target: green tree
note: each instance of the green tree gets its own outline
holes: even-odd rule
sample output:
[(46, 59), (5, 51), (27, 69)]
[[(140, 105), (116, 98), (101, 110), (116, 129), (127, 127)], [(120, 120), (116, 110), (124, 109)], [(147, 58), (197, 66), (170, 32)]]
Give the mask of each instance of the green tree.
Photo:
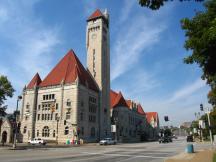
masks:
[(190, 64), (197, 63), (202, 70), (203, 71), (202, 78), (202, 79), (206, 79), (208, 85), (209, 84), (211, 88), (211, 90), (208, 95), (209, 99), (209, 102), (213, 105), (215, 105), (216, 97), (216, 0), (210, 0), (205, 2), (204, 5), (206, 9), (206, 10), (202, 12), (197, 12), (195, 16), (191, 19), (187, 18), (181, 19), (182, 29), (186, 31), (185, 32), (187, 39), (185, 42), (185, 48), (192, 51), (192, 54), (184, 59), (184, 63)]
[(4, 101), (8, 98), (6, 97), (12, 97), (14, 92), (14, 90), (10, 82), (7, 78), (6, 76), (1, 75), (0, 78), (0, 116), (5, 116), (6, 114), (5, 109), (6, 111), (7, 105), (4, 105)]
[[(162, 6), (163, 6), (165, 2), (172, 1), (174, 0), (139, 0), (139, 4), (143, 7), (145, 7), (149, 8), (153, 10), (157, 10)], [(194, 0), (192, 1), (198, 2), (205, 1), (203, 0)], [(180, 2), (187, 1), (191, 1), (189, 0), (179, 0)]]

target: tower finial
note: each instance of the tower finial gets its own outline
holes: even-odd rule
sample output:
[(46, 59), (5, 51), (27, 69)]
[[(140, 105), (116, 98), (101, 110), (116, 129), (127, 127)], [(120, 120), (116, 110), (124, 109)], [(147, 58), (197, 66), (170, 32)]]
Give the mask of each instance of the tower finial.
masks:
[(104, 15), (107, 20), (109, 17), (109, 16), (107, 8), (105, 8)]

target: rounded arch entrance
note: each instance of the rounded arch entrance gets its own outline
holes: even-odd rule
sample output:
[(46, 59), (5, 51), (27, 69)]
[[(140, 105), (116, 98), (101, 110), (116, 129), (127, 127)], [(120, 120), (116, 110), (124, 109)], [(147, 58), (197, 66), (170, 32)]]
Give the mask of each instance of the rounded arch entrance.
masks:
[(9, 134), (5, 131), (2, 132), (2, 137), (1, 141), (3, 144), (7, 142), (7, 134)]

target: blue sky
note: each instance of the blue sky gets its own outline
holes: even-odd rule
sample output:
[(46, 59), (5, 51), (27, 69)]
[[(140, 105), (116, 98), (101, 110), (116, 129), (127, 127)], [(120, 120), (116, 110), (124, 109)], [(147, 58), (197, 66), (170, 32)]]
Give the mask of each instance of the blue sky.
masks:
[(8, 112), (12, 112), (15, 108), (17, 95), (21, 94), (23, 86), (28, 83), (37, 71), (43, 79), (46, 75), (66, 53), (69, 49), (73, 49), (85, 67), (86, 65), (86, 54), (85, 41), (86, 19), (97, 7), (103, 11), (106, 7), (110, 15), (111, 79), (111, 85), (112, 89), (122, 92), (126, 98), (133, 99), (141, 103), (145, 111), (158, 111), (162, 125), (164, 125), (163, 116), (168, 115), (171, 121), (169, 124), (178, 125), (183, 122), (193, 120), (195, 112), (199, 111), (199, 105), (201, 102), (207, 105), (207, 99), (206, 95), (210, 88), (200, 79), (201, 71), (197, 65), (187, 65), (183, 63), (183, 58), (192, 52), (186, 51), (183, 46), (185, 39), (184, 32), (181, 28), (180, 23), (181, 18), (194, 16), (195, 11), (203, 10), (202, 3), (188, 2), (181, 3), (177, 1), (168, 3), (158, 11), (153, 11), (139, 6), (136, 0), (124, 0), (120, 1), (112, 0), (84, 0), (76, 1), (66, 0), (62, 1), (56, 0), (22, 0), (18, 1), (0, 0), (0, 74), (7, 75), (16, 90), (14, 97), (7, 100), (8, 107)]

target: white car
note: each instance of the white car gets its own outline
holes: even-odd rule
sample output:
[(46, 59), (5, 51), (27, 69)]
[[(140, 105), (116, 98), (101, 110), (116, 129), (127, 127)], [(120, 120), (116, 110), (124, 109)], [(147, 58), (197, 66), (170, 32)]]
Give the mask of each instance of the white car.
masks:
[(45, 145), (47, 143), (45, 141), (40, 138), (34, 138), (33, 140), (29, 140), (28, 143), (34, 145)]
[(112, 140), (112, 138), (106, 138), (102, 140), (98, 143), (101, 145), (110, 145), (114, 144), (115, 146), (116, 142), (115, 140)]

